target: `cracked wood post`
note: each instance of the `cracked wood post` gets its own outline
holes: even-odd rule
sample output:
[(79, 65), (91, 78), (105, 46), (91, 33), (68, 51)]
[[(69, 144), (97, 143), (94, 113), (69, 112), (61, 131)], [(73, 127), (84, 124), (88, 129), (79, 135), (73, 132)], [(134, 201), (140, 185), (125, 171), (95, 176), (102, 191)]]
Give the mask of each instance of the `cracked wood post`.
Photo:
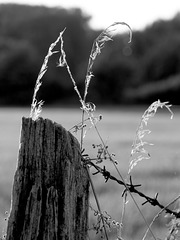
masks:
[(89, 183), (87, 170), (82, 164), (79, 144), (75, 137), (60, 125), (49, 120), (40, 118), (34, 122), (31, 118), (23, 118), (17, 169), (14, 178), (12, 198), (10, 215), (8, 220), (7, 235), (6, 240), (79, 240), (84, 240), (87, 238), (88, 223), (88, 207)]

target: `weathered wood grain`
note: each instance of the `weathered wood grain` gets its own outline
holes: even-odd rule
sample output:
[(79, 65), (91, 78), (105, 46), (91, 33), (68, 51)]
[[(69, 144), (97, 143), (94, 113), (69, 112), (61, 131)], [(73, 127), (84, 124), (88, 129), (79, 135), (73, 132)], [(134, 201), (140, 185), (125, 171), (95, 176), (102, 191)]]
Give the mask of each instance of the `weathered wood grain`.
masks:
[(87, 238), (88, 216), (88, 206), (89, 184), (87, 171), (82, 164), (79, 144), (75, 137), (60, 125), (49, 120), (40, 118), (34, 122), (31, 118), (23, 118), (17, 168), (14, 179), (12, 197), (11, 209), (8, 221), (7, 235), (6, 240), (78, 240)]

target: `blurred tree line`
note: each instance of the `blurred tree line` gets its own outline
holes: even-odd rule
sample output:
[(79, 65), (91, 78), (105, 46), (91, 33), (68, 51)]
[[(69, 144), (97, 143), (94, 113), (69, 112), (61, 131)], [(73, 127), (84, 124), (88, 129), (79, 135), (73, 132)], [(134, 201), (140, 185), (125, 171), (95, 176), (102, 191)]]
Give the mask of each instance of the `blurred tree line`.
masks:
[[(85, 15), (80, 9), (49, 8), (41, 6), (33, 6), (9, 4), (0, 4), (0, 105), (31, 105), (32, 97), (36, 79), (50, 44), (55, 41), (60, 32), (66, 27), (64, 35), (64, 47), (67, 55), (67, 59), (73, 75), (81, 92), (84, 90), (84, 82), (89, 56), (94, 39), (99, 35), (100, 31), (95, 31), (88, 26), (90, 16)], [(98, 58), (94, 66), (94, 76), (90, 85), (88, 100), (96, 103), (117, 104), (150, 103), (158, 99), (162, 101), (169, 101), (174, 104), (180, 104), (180, 14), (177, 14), (174, 18), (168, 21), (158, 21), (149, 26), (143, 31), (134, 31), (132, 43), (128, 44), (128, 35), (122, 34), (114, 38), (113, 42), (108, 42), (102, 53)], [(48, 71), (44, 77), (42, 86), (39, 93), (39, 98), (45, 100), (47, 104), (56, 103), (68, 103), (72, 104), (78, 100), (70, 79), (65, 69), (56, 67), (56, 56), (50, 59)]]

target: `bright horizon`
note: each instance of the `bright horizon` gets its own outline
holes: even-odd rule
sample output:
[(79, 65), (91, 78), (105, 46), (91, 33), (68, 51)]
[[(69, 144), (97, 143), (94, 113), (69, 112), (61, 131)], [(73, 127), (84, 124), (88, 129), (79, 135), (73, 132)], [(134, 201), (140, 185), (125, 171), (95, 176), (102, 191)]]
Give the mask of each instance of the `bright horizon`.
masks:
[(123, 0), (113, 0), (109, 1), (99, 0), (75, 0), (77, 1), (69, 0), (64, 0), (63, 2), (59, 2), (56, 0), (0, 0), (0, 3), (14, 3), (34, 5), (42, 5), (50, 7), (61, 7), (68, 8), (77, 7), (81, 8), (86, 15), (90, 15), (92, 18), (90, 21), (90, 26), (95, 29), (100, 29), (108, 27), (111, 24), (118, 21), (127, 23), (131, 26), (132, 30), (140, 30), (151, 24), (155, 21), (161, 19), (167, 20), (173, 18), (180, 10), (180, 0), (153, 0), (149, 1), (141, 0), (131, 0), (127, 1)]

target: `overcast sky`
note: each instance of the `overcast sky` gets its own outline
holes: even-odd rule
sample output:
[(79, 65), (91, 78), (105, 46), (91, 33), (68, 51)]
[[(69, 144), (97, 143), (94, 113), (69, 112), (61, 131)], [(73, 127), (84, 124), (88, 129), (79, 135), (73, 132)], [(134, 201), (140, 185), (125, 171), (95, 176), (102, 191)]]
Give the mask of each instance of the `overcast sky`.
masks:
[(90, 23), (93, 28), (105, 28), (114, 22), (118, 21), (122, 21), (128, 23), (134, 31), (135, 30), (142, 29), (146, 26), (150, 24), (154, 21), (158, 19), (169, 19), (173, 17), (178, 12), (180, 12), (180, 0), (62, 0), (4, 0), (0, 0), (0, 3), (18, 3), (38, 5), (44, 5), (52, 7), (56, 6), (69, 8), (70, 7), (79, 7), (83, 9), (87, 14), (92, 16), (92, 19)]

